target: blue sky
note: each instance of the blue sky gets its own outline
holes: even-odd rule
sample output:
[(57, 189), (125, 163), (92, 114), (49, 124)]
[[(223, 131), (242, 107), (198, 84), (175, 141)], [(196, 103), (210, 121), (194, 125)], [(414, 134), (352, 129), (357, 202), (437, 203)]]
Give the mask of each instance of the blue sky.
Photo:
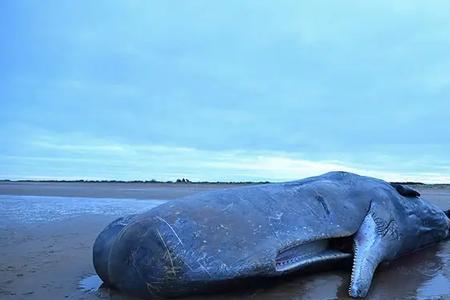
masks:
[(450, 182), (450, 33), (449, 2), (444, 1), (0, 1), (0, 178), (19, 179), (152, 179), (171, 180), (182, 177), (198, 180), (290, 180), (338, 169), (394, 180), (415, 180), (427, 182)]

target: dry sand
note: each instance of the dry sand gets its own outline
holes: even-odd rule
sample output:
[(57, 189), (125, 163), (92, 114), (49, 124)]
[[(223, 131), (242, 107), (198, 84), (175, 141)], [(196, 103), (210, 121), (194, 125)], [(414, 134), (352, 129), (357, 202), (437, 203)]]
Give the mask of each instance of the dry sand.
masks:
[[(0, 183), (0, 299), (113, 299), (131, 300), (131, 298), (105, 288), (98, 289), (99, 283), (92, 265), (91, 258), (92, 245), (98, 233), (110, 222), (121, 215), (146, 210), (162, 202), (154, 199), (165, 200), (209, 189), (229, 187), (229, 185), (154, 184), (90, 183)], [(375, 277), (369, 299), (450, 299), (450, 240), (425, 250), (405, 257), (379, 269)], [(211, 296), (193, 297), (189, 299), (274, 299), (346, 299), (349, 277), (349, 270), (334, 271), (295, 277), (257, 287), (253, 287), (243, 291)], [(423, 186), (419, 188), (424, 196), (443, 208), (450, 209), (450, 187), (429, 187)]]

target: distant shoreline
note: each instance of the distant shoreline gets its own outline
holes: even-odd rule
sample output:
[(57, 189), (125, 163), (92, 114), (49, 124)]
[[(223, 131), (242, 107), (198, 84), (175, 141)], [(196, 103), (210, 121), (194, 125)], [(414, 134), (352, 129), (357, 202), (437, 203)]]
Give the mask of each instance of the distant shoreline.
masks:
[(224, 184), (235, 185), (240, 184), (244, 185), (253, 184), (268, 184), (273, 182), (265, 181), (199, 181), (181, 180), (169, 181), (147, 180), (131, 180), (127, 181), (117, 180), (59, 180), (18, 180), (0, 179), (0, 183), (4, 182), (19, 183), (81, 183), (121, 183), (140, 184), (138, 183), (147, 184), (208, 184)]
[[(20, 180), (0, 179), (0, 183), (65, 183), (104, 183), (109, 184), (113, 183), (128, 184), (202, 184), (211, 185), (215, 184), (222, 185), (243, 185), (266, 184), (275, 183), (277, 182), (263, 181), (191, 181), (187, 179), (183, 178), (184, 179), (178, 179), (174, 181), (146, 180), (85, 180), (81, 179), (77, 180)], [(433, 183), (411, 182), (410, 181), (404, 182), (398, 181), (394, 181), (389, 183), (408, 185), (415, 186), (449, 186), (450, 183)]]

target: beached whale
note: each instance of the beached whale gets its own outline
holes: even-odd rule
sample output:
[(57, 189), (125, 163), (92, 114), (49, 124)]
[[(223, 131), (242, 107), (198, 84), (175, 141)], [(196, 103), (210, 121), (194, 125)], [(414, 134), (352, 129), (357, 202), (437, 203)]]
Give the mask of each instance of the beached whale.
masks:
[(445, 239), (449, 234), (450, 220), (442, 210), (421, 198), (416, 191), (401, 185), (393, 185), (381, 180), (344, 172), (332, 172), (323, 175), (290, 182), (239, 187), (196, 194), (168, 202), (145, 213), (124, 217), (113, 222), (99, 235), (94, 245), (93, 257), (96, 271), (105, 283), (120, 290), (143, 298), (180, 296), (225, 288), (230, 284), (255, 278), (280, 276), (291, 273), (330, 267), (343, 260), (354, 258), (349, 293), (352, 297), (363, 297), (367, 295), (375, 270), (379, 264)]

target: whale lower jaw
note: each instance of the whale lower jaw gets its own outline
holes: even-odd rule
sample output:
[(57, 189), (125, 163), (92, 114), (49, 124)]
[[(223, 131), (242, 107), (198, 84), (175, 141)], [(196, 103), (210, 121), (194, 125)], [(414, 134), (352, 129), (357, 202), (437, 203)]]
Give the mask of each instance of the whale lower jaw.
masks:
[(352, 254), (348, 253), (341, 252), (337, 250), (326, 250), (313, 256), (305, 257), (295, 257), (287, 261), (277, 262), (276, 265), (276, 271), (285, 273), (295, 271), (306, 268), (309, 268), (317, 266), (321, 266), (325, 264), (342, 262), (341, 261), (352, 258)]
[[(349, 260), (353, 257), (353, 253), (346, 247), (340, 247), (334, 248), (336, 244), (336, 241), (331, 242), (325, 239), (326, 240), (319, 240), (290, 247), (279, 252), (275, 260), (275, 271), (282, 274), (304, 269), (313, 269), (317, 267), (331, 267), (338, 263)], [(338, 242), (339, 247), (344, 243)]]

